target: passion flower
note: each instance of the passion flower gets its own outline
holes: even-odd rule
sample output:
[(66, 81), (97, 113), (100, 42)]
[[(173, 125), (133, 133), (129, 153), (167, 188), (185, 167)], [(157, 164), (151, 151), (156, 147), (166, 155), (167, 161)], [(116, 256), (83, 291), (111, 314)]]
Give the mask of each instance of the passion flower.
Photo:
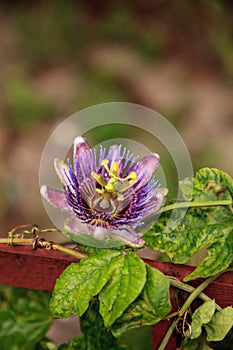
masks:
[(61, 181), (63, 188), (62, 192), (44, 185), (41, 188), (41, 195), (51, 204), (70, 214), (70, 218), (65, 221), (65, 229), (77, 234), (86, 234), (100, 240), (116, 239), (122, 241), (124, 244), (135, 247), (140, 247), (144, 245), (144, 241), (139, 232), (134, 229), (142, 224), (144, 218), (158, 210), (163, 203), (166, 193), (166, 189), (159, 189), (158, 184), (153, 174), (159, 164), (159, 154), (152, 153), (144, 157), (141, 161), (128, 150), (120, 145), (111, 145), (108, 151), (105, 147), (100, 146), (99, 150), (90, 148), (86, 140), (82, 137), (77, 137), (74, 142), (73, 157), (73, 167), (69, 160), (67, 164), (56, 158), (54, 164), (55, 170)]

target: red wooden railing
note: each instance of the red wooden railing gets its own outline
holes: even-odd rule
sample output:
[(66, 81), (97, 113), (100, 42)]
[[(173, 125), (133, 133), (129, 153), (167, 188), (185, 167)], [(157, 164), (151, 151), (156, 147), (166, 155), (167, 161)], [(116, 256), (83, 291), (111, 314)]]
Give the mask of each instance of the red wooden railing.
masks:
[[(57, 278), (69, 264), (78, 260), (67, 255), (51, 250), (50, 251), (38, 249), (34, 252), (30, 246), (16, 246), (12, 247), (5, 244), (0, 244), (0, 284), (4, 284), (12, 286), (27, 288), (38, 290), (53, 290)], [(205, 293), (217, 302), (221, 307), (225, 307), (229, 305), (233, 305), (233, 273), (225, 273), (213, 282), (206, 288)], [(175, 277), (182, 281), (183, 277), (193, 271), (193, 267), (183, 265), (179, 265), (157, 261), (145, 260), (149, 265), (158, 269), (167, 275)], [(164, 321), (152, 327), (153, 346), (153, 350), (157, 349), (169, 325), (169, 321)], [(166, 350), (176, 350), (175, 336), (173, 336)], [(193, 287), (200, 284), (200, 280), (192, 282)]]

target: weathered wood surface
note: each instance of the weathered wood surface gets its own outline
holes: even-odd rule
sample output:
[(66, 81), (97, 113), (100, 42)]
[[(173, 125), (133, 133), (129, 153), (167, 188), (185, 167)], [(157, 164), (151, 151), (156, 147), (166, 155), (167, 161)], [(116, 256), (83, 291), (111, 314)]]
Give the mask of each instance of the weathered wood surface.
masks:
[(5, 244), (0, 244), (0, 284), (6, 284), (11, 286), (27, 288), (38, 290), (53, 290), (56, 280), (65, 268), (71, 263), (77, 261), (73, 257), (51, 250), (50, 251), (46, 250), (38, 249), (34, 251), (31, 246), (14, 246), (12, 247)]
[[(53, 290), (56, 280), (65, 268), (72, 262), (79, 262), (74, 258), (55, 251), (50, 251), (38, 249), (34, 252), (31, 246), (17, 246), (11, 247), (5, 244), (0, 244), (0, 284), (4, 284), (12, 286), (28, 288), (39, 290)], [(223, 307), (229, 305), (233, 305), (233, 273), (225, 273), (212, 283), (205, 291), (208, 296), (216, 300), (219, 305)], [(184, 265), (179, 265), (157, 261), (145, 260), (149, 265), (158, 269), (167, 275), (175, 277), (182, 281), (183, 277), (190, 273), (195, 268)], [(153, 327), (153, 349), (156, 350), (168, 326), (168, 322), (165, 321)], [(167, 350), (175, 350), (175, 338), (173, 338), (167, 348)], [(190, 283), (196, 287), (200, 282), (200, 280)]]

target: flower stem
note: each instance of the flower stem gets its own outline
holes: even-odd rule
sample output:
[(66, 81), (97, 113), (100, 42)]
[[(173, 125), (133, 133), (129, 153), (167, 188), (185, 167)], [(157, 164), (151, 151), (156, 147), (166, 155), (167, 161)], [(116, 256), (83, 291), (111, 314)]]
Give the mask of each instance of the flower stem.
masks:
[(168, 329), (166, 334), (163, 339), (158, 349), (159, 350), (165, 350), (166, 347), (171, 337), (174, 330), (175, 330), (176, 324), (176, 320), (173, 320), (173, 321)]
[(0, 238), (0, 244), (17, 245), (32, 245), (34, 241), (34, 239), (28, 238), (29, 239), (23, 238), (12, 238), (12, 244), (8, 243), (10, 242), (8, 238)]
[[(210, 277), (205, 280), (196, 288), (193, 291), (186, 300), (185, 302), (179, 311), (177, 315), (177, 316), (181, 317), (189, 307), (194, 300), (201, 295), (202, 291), (211, 283), (222, 274), (233, 270), (232, 268), (229, 268), (215, 275)], [(159, 350), (165, 350), (165, 349), (176, 326), (176, 320), (173, 320), (173, 321), (170, 326), (158, 349)], [(187, 288), (187, 284), (185, 288), (186, 289), (183, 288), (184, 286), (181, 287), (180, 283), (184, 284), (181, 282), (177, 283), (178, 281), (173, 280), (175, 279), (171, 279), (174, 286), (184, 290), (188, 291)]]
[(218, 274), (210, 277), (205, 280), (196, 288), (194, 290), (189, 296), (186, 300), (185, 302), (181, 308), (179, 312), (179, 316), (182, 316), (189, 307), (193, 301), (197, 298), (204, 289), (218, 277), (224, 272), (222, 272)]
[[(37, 247), (39, 248), (43, 248), (49, 250), (55, 250), (60, 252), (71, 256), (78, 259), (87, 258), (88, 256), (74, 249), (68, 248), (42, 239), (42, 241), (38, 240)], [(10, 242), (8, 238), (0, 238), (0, 244), (6, 244), (14, 246), (15, 245), (29, 245), (33, 246), (35, 241), (35, 238), (17, 238), (13, 237)]]
[(71, 256), (78, 259), (86, 258), (89, 257), (85, 254), (74, 249), (71, 249), (57, 244), (53, 244), (52, 247), (52, 249), (60, 252)]
[(232, 200), (230, 199), (226, 200), (222, 200), (208, 201), (201, 201), (185, 202), (181, 202), (172, 204), (165, 206), (160, 210), (157, 212), (155, 213), (157, 214), (161, 214), (161, 213), (175, 209), (191, 207), (198, 207), (213, 206), (230, 205), (232, 204)]
[[(192, 293), (197, 289), (187, 284), (173, 278), (169, 278), (169, 282), (171, 286), (187, 292)], [(213, 300), (204, 293), (202, 292), (198, 294), (198, 298), (199, 298), (204, 301), (208, 301)], [(169, 319), (177, 315), (177, 311), (175, 314), (174, 312), (174, 316), (172, 316), (173, 314), (167, 316), (166, 319)], [(216, 309), (219, 311), (222, 309), (217, 303), (216, 305)], [(180, 316), (180, 312), (179, 310), (179, 314)]]

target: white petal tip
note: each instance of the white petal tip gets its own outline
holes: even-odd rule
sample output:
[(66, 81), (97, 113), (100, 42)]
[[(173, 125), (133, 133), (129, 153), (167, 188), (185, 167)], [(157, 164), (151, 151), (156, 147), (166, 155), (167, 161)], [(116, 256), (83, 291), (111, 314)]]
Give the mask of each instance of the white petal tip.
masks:
[(167, 188), (160, 188), (157, 190), (157, 194), (158, 194), (163, 197), (166, 197), (168, 193), (169, 192)]
[(160, 161), (160, 157), (159, 154), (155, 153), (152, 153), (153, 156), (159, 161)]
[(54, 166), (56, 173), (60, 180), (63, 185), (67, 184), (68, 180), (68, 177), (69, 169), (68, 165), (63, 162), (63, 161), (58, 158), (55, 158), (54, 161)]
[(40, 189), (40, 194), (45, 198), (47, 198), (47, 186), (46, 185), (42, 185)]
[(80, 160), (80, 156), (81, 158), (83, 154), (90, 151), (90, 148), (86, 139), (81, 136), (77, 137), (76, 137), (74, 141), (74, 150), (73, 159), (75, 160), (77, 156), (78, 160)]
[(160, 160), (160, 156), (156, 153), (153, 153), (148, 156), (148, 157), (150, 160), (151, 166), (154, 170), (155, 171), (159, 165)]
[(61, 162), (62, 161), (58, 158), (55, 158), (54, 160), (54, 164), (55, 166)]
[(79, 136), (75, 138), (74, 143), (76, 146), (80, 145), (80, 144), (88, 142), (86, 140), (86, 139), (81, 136)]
[(54, 167), (56, 171), (57, 173), (57, 171), (65, 166), (66, 166), (64, 162), (58, 158), (55, 158), (54, 161)]

